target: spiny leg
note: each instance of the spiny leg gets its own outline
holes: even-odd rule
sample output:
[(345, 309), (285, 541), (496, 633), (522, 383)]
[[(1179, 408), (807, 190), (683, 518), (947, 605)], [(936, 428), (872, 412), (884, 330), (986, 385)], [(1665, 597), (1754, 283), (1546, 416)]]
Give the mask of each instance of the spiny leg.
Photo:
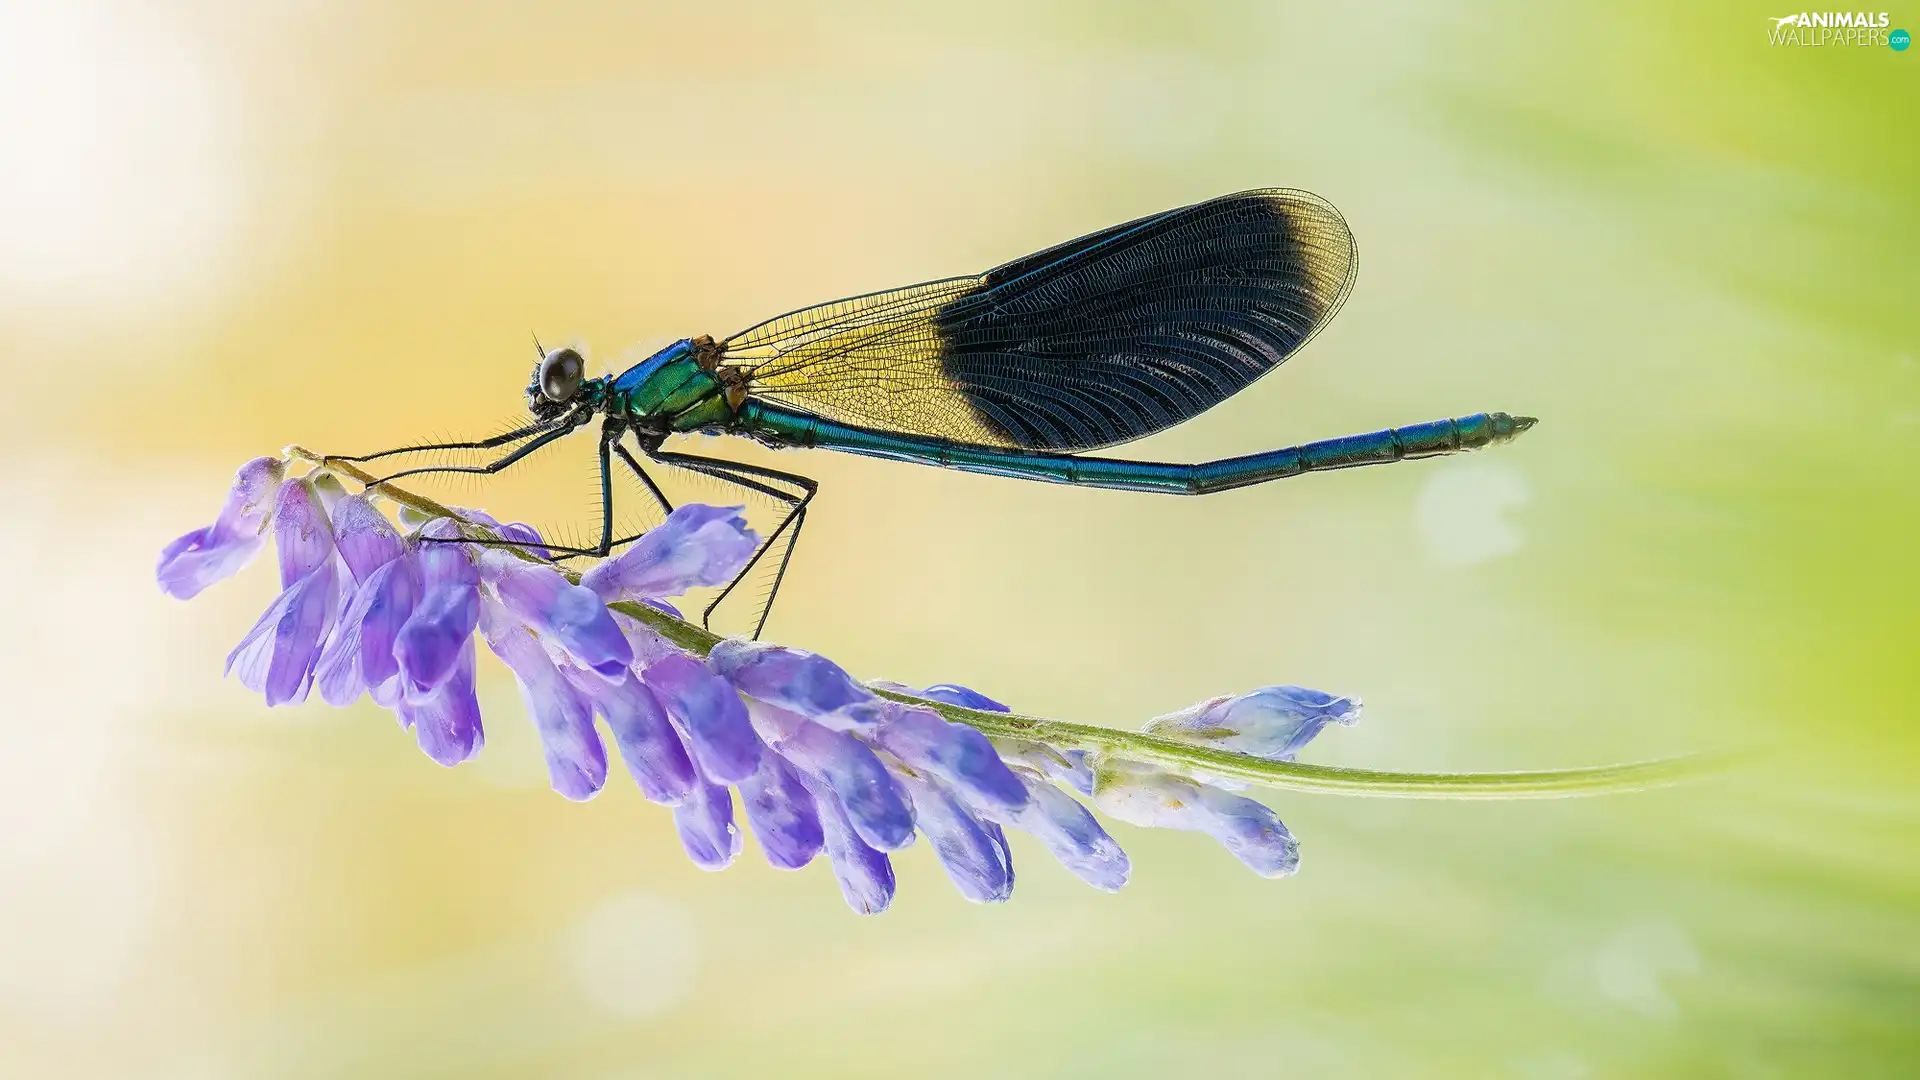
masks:
[(368, 455), (354, 456), (332, 455), (327, 460), (355, 463), (364, 462), (401, 454), (441, 450), (492, 449), (525, 437), (539, 433), (553, 425), (557, 421), (540, 421), (483, 440), (416, 445), (392, 449)]
[(545, 542), (515, 541), (500, 539), (442, 538), (422, 537), (427, 542), (466, 543), (484, 546), (513, 548), (542, 552), (549, 561), (581, 556), (606, 557), (615, 546), (637, 539), (638, 535), (617, 541), (612, 538), (613, 524), (610, 452), (626, 429), (624, 424), (613, 420), (603, 422), (598, 450), (602, 511), (601, 539), (596, 547), (583, 547)]
[[(762, 558), (791, 526), (791, 532), (752, 636), (757, 639), (763, 630), (803, 528), (807, 506), (818, 490), (818, 483), (810, 478), (763, 467), (694, 455), (652, 450), (649, 455), (657, 461), (714, 477), (763, 494), (787, 504), (791, 509), (733, 578), (702, 612), (702, 625), (707, 627), (713, 612), (751, 572)], [(801, 495), (779, 490), (748, 477), (756, 477), (792, 485), (801, 490)]]
[(430, 466), (407, 470), (381, 478), (366, 486), (371, 487), (409, 476), (437, 473), (493, 474), (511, 466), (541, 448), (571, 433), (588, 414), (577, 413), (567, 419), (564, 425), (547, 431), (502, 458), (483, 466)]
[(670, 515), (675, 508), (654, 480), (626, 448), (615, 442), (614, 450), (644, 484), (662, 509), (663, 514)]

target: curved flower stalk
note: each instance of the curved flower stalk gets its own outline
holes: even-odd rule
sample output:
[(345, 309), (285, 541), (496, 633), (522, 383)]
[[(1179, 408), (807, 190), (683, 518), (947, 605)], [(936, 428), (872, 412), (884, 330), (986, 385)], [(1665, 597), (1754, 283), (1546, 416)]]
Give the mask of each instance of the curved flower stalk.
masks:
[[(1446, 797), (1516, 797), (1626, 790), (1674, 781), (1688, 768), (1681, 760), (1539, 774), (1393, 774), (1298, 764), (1293, 757), (1326, 727), (1357, 722), (1360, 700), (1287, 685), (1211, 699), (1128, 732), (1028, 718), (963, 685), (862, 684), (826, 657), (781, 645), (720, 638), (679, 619), (670, 598), (731, 579), (758, 544), (737, 507), (683, 506), (635, 544), (579, 575), (546, 560), (535, 530), (381, 485), (348, 495), (336, 476), (372, 484), (363, 472), (292, 446), (284, 458), (259, 458), (242, 466), (217, 521), (166, 546), (156, 572), (163, 590), (185, 599), (238, 570), (274, 537), (284, 589), (229, 657), (228, 670), (273, 706), (319, 696), (338, 707), (367, 696), (392, 711), (433, 761), (456, 766), (482, 749), (484, 733), (475, 687), (478, 640), (512, 670), (541, 740), (553, 789), (571, 800), (591, 799), (607, 782), (609, 761), (601, 725), (645, 798), (670, 808), (687, 855), (705, 870), (728, 867), (742, 850), (741, 814), (771, 866), (796, 870), (825, 854), (849, 906), (869, 915), (889, 907), (895, 889), (891, 855), (923, 836), (960, 894), (978, 903), (1007, 900), (1016, 881), (1006, 829), (1029, 832), (1068, 870), (1100, 890), (1118, 890), (1131, 873), (1127, 856), (1086, 804), (1133, 825), (1202, 831), (1258, 874), (1281, 877), (1298, 869), (1299, 845), (1271, 809), (1237, 791), (1252, 783), (1307, 790)], [(374, 500), (394, 505), (406, 533)], [(293, 460), (314, 468), (290, 479)]]

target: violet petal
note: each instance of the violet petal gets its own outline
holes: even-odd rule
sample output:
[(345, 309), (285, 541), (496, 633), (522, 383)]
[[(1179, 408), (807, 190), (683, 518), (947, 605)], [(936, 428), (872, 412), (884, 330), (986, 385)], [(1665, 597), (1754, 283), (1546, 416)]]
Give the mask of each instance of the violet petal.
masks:
[(361, 682), (375, 691), (396, 678), (400, 669), (396, 654), (397, 638), (414, 611), (419, 595), (419, 578), (411, 557), (404, 556), (374, 570), (362, 585), (355, 604), (363, 594), (367, 599), (362, 615), (359, 653)]
[(913, 812), (902, 788), (869, 747), (849, 734), (832, 730), (753, 698), (748, 705), (760, 736), (802, 774), (817, 779), (834, 792), (863, 842), (882, 851), (897, 850), (911, 842), (914, 834)]
[(212, 584), (236, 573), (254, 558), (265, 542), (259, 534), (224, 534), (215, 526), (206, 526), (183, 535), (167, 545), (161, 553), (156, 571), (156, 577), (163, 591), (179, 599), (190, 599)]
[(680, 738), (651, 689), (636, 677), (614, 683), (572, 665), (562, 665), (561, 671), (606, 722), (628, 770), (647, 800), (666, 805), (677, 805), (686, 800), (698, 780), (694, 766)]
[(719, 507), (702, 504), (685, 504), (675, 509), (662, 524), (646, 533), (635, 544), (587, 571), (580, 582), (608, 602), (680, 595), (692, 587), (721, 585), (729, 581), (755, 550), (759, 540), (742, 517), (743, 506)]
[(748, 821), (769, 863), (779, 869), (797, 869), (808, 864), (821, 850), (825, 838), (814, 798), (793, 768), (777, 754), (764, 754), (756, 772), (738, 785)]
[(335, 552), (330, 523), (312, 482), (305, 477), (282, 484), (275, 502), (273, 528), (279, 559), (283, 588), (288, 588), (334, 557)]
[(978, 710), (996, 712), (1010, 712), (1008, 706), (973, 689), (956, 684), (944, 683), (933, 685), (916, 692), (916, 696), (945, 703)]
[(976, 803), (1013, 809), (1025, 804), (1028, 797), (1027, 789), (1002, 760), (987, 737), (974, 728), (949, 722), (927, 709), (895, 705), (892, 720), (871, 736), (875, 744), (917, 769), (928, 771), (956, 787)]
[(517, 565), (504, 568), (492, 582), (502, 602), (525, 624), (566, 651), (575, 660), (609, 678), (623, 678), (634, 657), (631, 646), (596, 592), (571, 583), (554, 568), (513, 559)]
[(397, 532), (385, 516), (363, 494), (346, 496), (333, 505), (331, 518), (335, 544), (356, 582), (364, 582), (375, 569), (401, 556), (405, 548)]
[(718, 642), (707, 659), (713, 670), (734, 684), (741, 692), (806, 717), (833, 730), (871, 729), (887, 719), (886, 703), (846, 673), (838, 664), (818, 654), (768, 643), (729, 639)]
[(540, 736), (553, 788), (568, 799), (585, 800), (596, 794), (605, 783), (607, 764), (603, 745), (594, 726), (591, 708), (562, 675), (529, 629), (516, 622), (506, 611), (489, 602), (485, 607), (482, 629), (492, 650), (510, 667), (519, 683), (525, 704)]
[(1358, 722), (1362, 708), (1361, 700), (1297, 686), (1266, 686), (1243, 695), (1212, 698), (1175, 713), (1153, 719), (1143, 729), (1150, 734), (1276, 760), (1291, 760), (1329, 723), (1348, 725)]
[(716, 871), (728, 867), (741, 850), (742, 838), (733, 820), (731, 794), (726, 786), (706, 782), (696, 784), (686, 800), (673, 808), (674, 821), (684, 848), (695, 865), (704, 870)]
[(895, 890), (895, 876), (889, 858), (862, 841), (836, 796), (825, 784), (802, 773), (802, 781), (814, 795), (823, 833), (823, 844), (845, 901), (858, 915), (873, 915), (884, 911), (890, 906)]
[(1002, 836), (996, 836), (997, 828), (980, 821), (947, 789), (932, 777), (907, 775), (901, 779), (912, 798), (918, 827), (928, 838), (948, 876), (964, 897), (976, 903), (1002, 902), (1010, 896), (1015, 881)]
[(646, 667), (642, 678), (679, 727), (696, 764), (707, 778), (718, 783), (736, 783), (752, 774), (758, 765), (762, 748), (737, 691), (698, 660), (677, 652)]
[(228, 657), (226, 669), (250, 689), (263, 694), (269, 706), (304, 700), (313, 669), (337, 611), (339, 596), (334, 563), (327, 561), (283, 591)]
[(1130, 875), (1130, 860), (1121, 848), (1082, 804), (1044, 779), (1023, 777), (1029, 785), (1030, 801), (1018, 810), (992, 812), (999, 820), (1028, 832), (1041, 842), (1064, 867), (1090, 885), (1109, 892), (1116, 891), (1125, 885)]
[(414, 608), (395, 636), (393, 652), (410, 698), (423, 700), (450, 675), (459, 650), (476, 629), (481, 611), (481, 600), (476, 586), (449, 584), (429, 589)]
[(233, 574), (251, 560), (264, 543), (263, 533), (284, 475), (285, 462), (275, 457), (260, 457), (246, 463), (237, 472), (215, 523), (180, 536), (163, 550), (155, 573), (164, 592), (181, 599), (189, 599), (212, 584)]
[(475, 687), (476, 645), (470, 636), (463, 643), (448, 678), (426, 700), (416, 703), (401, 698), (394, 705), (403, 725), (414, 729), (419, 747), (435, 762), (450, 767), (469, 759), (479, 752), (485, 741)]

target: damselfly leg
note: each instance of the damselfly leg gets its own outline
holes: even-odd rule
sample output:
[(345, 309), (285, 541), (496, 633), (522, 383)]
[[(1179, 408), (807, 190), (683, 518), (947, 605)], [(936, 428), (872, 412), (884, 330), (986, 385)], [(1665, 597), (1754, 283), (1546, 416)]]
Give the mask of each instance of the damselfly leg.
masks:
[[(789, 509), (742, 568), (703, 610), (702, 625), (707, 627), (714, 612), (752, 572), (773, 547), (785, 541), (773, 580), (754, 626), (752, 637), (757, 639), (762, 632), (786, 572), (803, 526), (808, 505), (817, 492), (819, 484), (811, 478), (764, 467), (688, 454), (655, 450), (649, 452), (653, 460), (719, 479), (778, 500)], [(777, 489), (773, 484), (785, 484), (796, 490), (789, 491)]]

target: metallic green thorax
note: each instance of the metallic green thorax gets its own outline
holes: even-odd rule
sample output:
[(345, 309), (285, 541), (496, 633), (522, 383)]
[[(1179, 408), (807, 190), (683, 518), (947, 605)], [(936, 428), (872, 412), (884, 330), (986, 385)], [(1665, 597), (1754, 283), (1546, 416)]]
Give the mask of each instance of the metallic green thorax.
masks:
[(684, 433), (704, 428), (728, 426), (735, 415), (727, 400), (727, 387), (713, 368), (702, 363), (701, 348), (691, 339), (682, 339), (617, 377), (608, 390), (606, 409), (641, 428)]

